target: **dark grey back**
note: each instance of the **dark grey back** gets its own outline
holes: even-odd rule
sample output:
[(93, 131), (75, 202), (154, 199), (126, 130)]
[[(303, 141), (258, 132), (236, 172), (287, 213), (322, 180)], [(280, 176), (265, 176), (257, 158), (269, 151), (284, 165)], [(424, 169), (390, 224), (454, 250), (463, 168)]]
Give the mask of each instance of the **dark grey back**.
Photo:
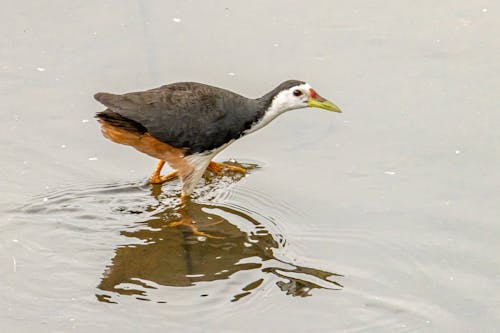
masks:
[(250, 99), (224, 89), (198, 83), (190, 82), (176, 83), (142, 92), (137, 92), (120, 95), (105, 93), (96, 93), (95, 98), (111, 110), (145, 127), (150, 134), (161, 141), (178, 148), (185, 148), (188, 154), (199, 153), (209, 151), (239, 137), (264, 115), (273, 98), (279, 91), (300, 83), (302, 81), (286, 81), (269, 93), (259, 99)]

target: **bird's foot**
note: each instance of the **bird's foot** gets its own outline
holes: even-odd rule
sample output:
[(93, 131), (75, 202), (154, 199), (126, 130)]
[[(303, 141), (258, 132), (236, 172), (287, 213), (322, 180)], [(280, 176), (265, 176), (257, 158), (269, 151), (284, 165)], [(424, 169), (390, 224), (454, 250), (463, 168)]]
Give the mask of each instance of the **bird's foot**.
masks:
[(210, 171), (216, 174), (220, 174), (225, 170), (229, 170), (231, 171), (240, 173), (244, 175), (247, 172), (244, 168), (227, 164), (210, 161), (210, 162), (207, 168)]
[(149, 179), (149, 182), (152, 184), (161, 184), (176, 178), (178, 175), (178, 171), (176, 170), (166, 175), (162, 176), (158, 173), (154, 173)]

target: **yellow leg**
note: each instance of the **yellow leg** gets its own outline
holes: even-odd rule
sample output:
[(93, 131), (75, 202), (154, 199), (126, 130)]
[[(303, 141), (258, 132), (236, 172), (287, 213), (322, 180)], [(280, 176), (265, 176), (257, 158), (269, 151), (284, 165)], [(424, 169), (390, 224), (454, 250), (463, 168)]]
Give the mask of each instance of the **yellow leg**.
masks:
[(226, 169), (244, 174), (246, 174), (246, 169), (236, 166), (220, 163), (215, 162), (211, 160), (207, 168), (207, 169), (212, 172), (218, 174), (222, 173), (224, 169)]
[(190, 199), (190, 195), (187, 195), (183, 193), (181, 193), (181, 199), (182, 207), (184, 207), (189, 203)]
[(164, 176), (160, 175), (162, 169), (165, 164), (165, 161), (161, 160), (160, 160), (155, 170), (151, 176), (149, 180), (151, 184), (161, 184), (172, 179), (176, 178), (178, 175), (178, 171), (176, 170)]

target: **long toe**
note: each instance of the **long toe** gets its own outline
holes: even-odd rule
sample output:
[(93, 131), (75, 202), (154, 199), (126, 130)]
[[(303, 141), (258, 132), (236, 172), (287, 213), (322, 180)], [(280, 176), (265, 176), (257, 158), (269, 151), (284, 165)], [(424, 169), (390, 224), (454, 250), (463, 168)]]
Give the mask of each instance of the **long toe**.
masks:
[(221, 174), (224, 170), (228, 170), (239, 173), (246, 174), (246, 169), (240, 167), (227, 164), (211, 161), (208, 166), (208, 170), (216, 174)]
[(241, 173), (242, 174), (246, 174), (247, 170), (241, 167), (225, 164), (223, 164), (225, 168), (235, 172)]

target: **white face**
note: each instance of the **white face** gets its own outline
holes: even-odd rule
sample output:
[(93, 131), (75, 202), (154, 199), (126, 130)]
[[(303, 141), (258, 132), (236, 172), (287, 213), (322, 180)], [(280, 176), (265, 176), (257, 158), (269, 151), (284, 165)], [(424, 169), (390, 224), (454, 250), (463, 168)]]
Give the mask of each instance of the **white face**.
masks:
[(267, 125), (271, 121), (279, 115), (287, 111), (296, 109), (309, 107), (310, 84), (305, 83), (290, 88), (281, 92), (274, 97), (269, 108), (266, 112), (261, 120), (250, 129), (245, 132), (245, 134), (251, 133)]
[(290, 88), (286, 90), (282, 91), (277, 95), (275, 97), (272, 102), (272, 108), (275, 112), (280, 113), (294, 109), (305, 108), (309, 106), (310, 88), (311, 90), (310, 84), (305, 83)]

